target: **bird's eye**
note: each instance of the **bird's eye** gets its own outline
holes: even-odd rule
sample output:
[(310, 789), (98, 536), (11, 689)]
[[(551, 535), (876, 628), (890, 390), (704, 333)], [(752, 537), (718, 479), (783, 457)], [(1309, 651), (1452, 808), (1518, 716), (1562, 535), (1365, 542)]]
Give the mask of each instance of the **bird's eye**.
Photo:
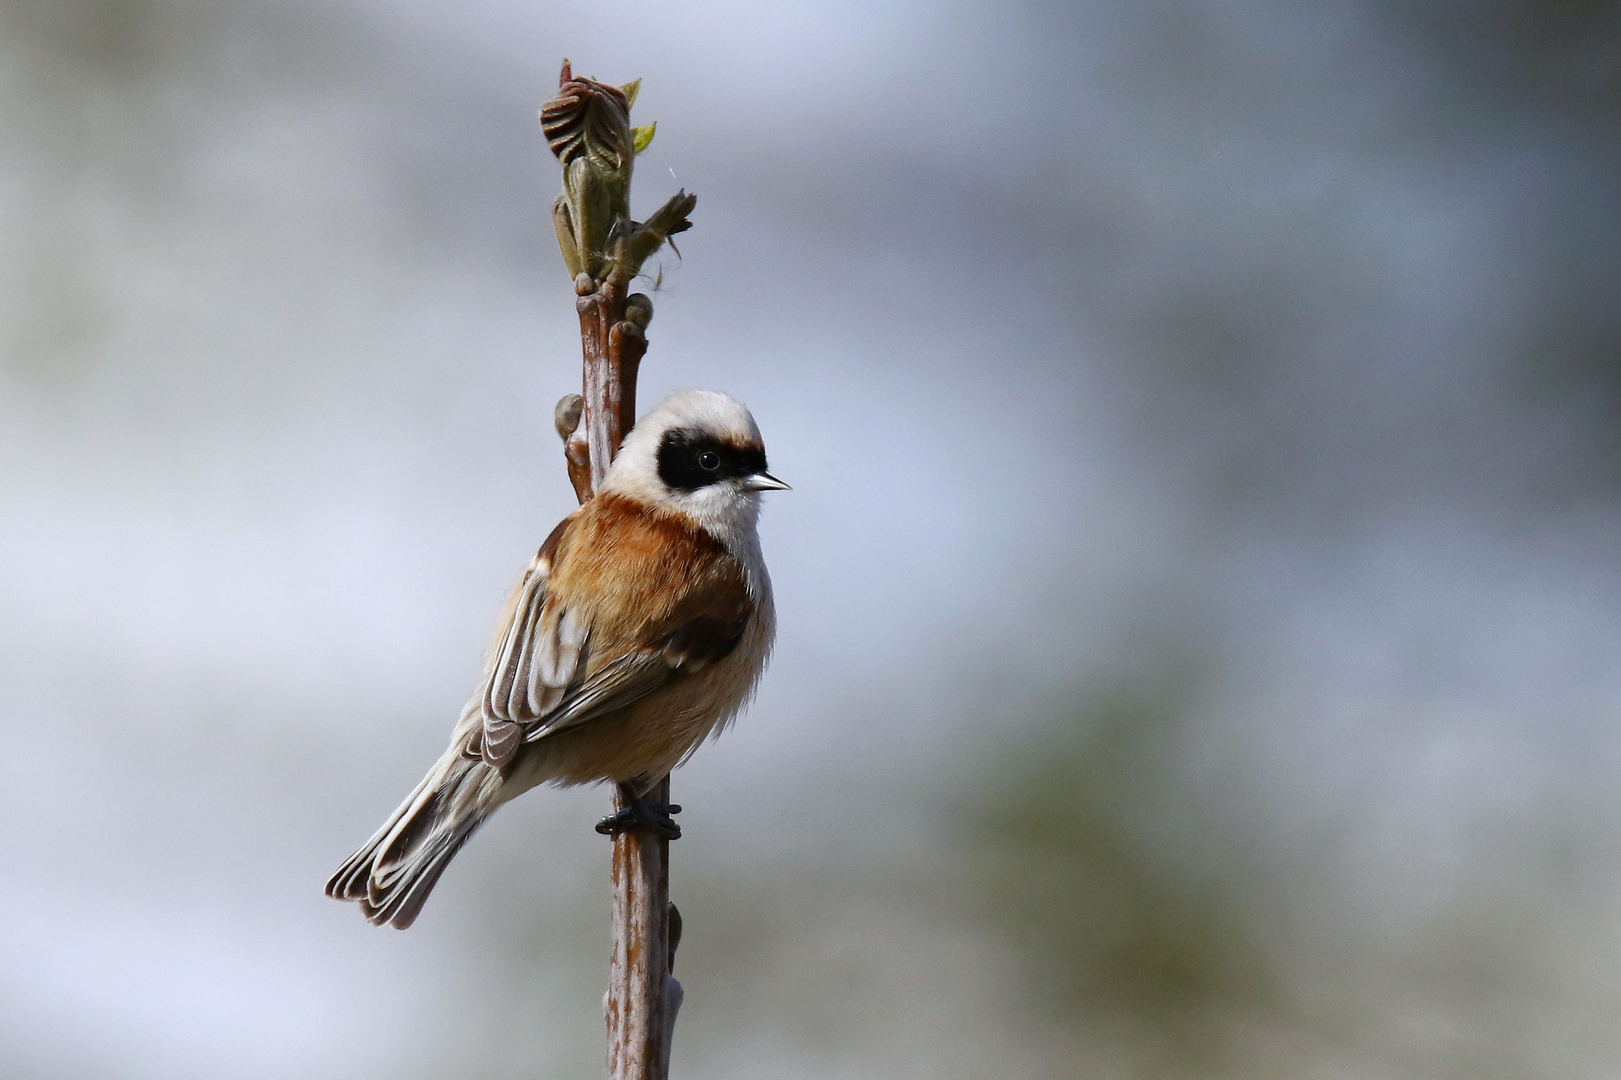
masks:
[(721, 463), (719, 455), (713, 451), (705, 451), (700, 453), (697, 459), (699, 466), (706, 471), (714, 471), (718, 469)]

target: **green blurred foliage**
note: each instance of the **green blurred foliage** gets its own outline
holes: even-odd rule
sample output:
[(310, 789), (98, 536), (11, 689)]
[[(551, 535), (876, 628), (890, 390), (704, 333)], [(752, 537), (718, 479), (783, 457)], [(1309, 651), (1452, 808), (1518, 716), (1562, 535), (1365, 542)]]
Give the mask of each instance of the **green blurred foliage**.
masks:
[(1038, 743), (1021, 746), (987, 779), (968, 816), (980, 912), (1019, 948), (1033, 999), (1056, 1019), (1086, 1020), (1133, 1034), (1149, 1050), (1138, 1075), (1168, 1077), (1201, 1075), (1235, 1061), (1229, 1021), (1238, 1013), (1277, 1010), (1281, 988), (1267, 951), (1230, 881), (1162, 856), (1145, 835), (1145, 810), (1159, 800), (1172, 780), (1195, 682), (1179, 671), (1156, 681), (1112, 688), (1084, 699), (1071, 717)]
[(1292, 837), (1246, 815), (1232, 778), (1209, 774), (1201, 757), (1213, 705), (1200, 667), (1171, 661), (1085, 694), (1040, 736), (1012, 744), (971, 790), (958, 821), (969, 909), (1018, 955), (1023, 1007), (1046, 1017), (1060, 1049), (1049, 1058), (1062, 1076), (1124, 1075), (1141, 1080), (1339, 1075), (1441, 1078), (1566, 1078), (1609, 1042), (1594, 1036), (1595, 1010), (1617, 985), (1602, 957), (1611, 956), (1609, 889), (1594, 870), (1610, 858), (1588, 824), (1599, 811), (1577, 786), (1562, 805), (1505, 805), (1452, 838), (1453, 856), (1417, 862), (1382, 884), (1387, 900), (1353, 917), (1343, 903), (1368, 886), (1357, 867), (1372, 821), (1392, 810), (1376, 795)]

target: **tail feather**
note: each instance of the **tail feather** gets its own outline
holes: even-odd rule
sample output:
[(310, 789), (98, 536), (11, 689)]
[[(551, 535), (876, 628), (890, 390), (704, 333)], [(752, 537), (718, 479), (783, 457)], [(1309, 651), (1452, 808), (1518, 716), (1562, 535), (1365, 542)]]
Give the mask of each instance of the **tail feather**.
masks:
[(365, 917), (373, 923), (403, 929), (411, 925), (449, 862), (494, 808), (485, 790), (490, 780), (498, 780), (491, 766), (452, 750), (424, 779), (373, 837), (345, 861), (325, 886), (327, 895), (337, 899), (358, 902)]
[(431, 774), (420, 783), (371, 838), (350, 856), (335, 873), (325, 887), (326, 895), (337, 900), (358, 901), (367, 899), (372, 866), (380, 847), (404, 820), (414, 816), (413, 811), (417, 810), (424, 793), (430, 789), (434, 776)]
[(451, 860), (484, 820), (481, 815), (456, 824), (451, 830), (437, 835), (406, 865), (402, 865), (385, 888), (374, 888), (372, 895), (360, 903), (363, 912), (375, 925), (389, 925), (402, 930), (412, 925), (439, 878)]

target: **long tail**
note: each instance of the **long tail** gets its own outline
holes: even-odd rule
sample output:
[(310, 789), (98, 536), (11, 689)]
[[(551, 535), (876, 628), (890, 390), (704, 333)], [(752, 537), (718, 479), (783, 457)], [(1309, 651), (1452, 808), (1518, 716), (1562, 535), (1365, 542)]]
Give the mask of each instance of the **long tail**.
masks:
[(469, 757), (454, 744), (386, 823), (367, 843), (354, 853), (327, 883), (326, 894), (332, 898), (358, 902), (365, 917), (374, 924), (404, 929), (412, 924), (448, 863), (499, 803), (493, 796), (501, 781), (498, 772), (478, 758)]

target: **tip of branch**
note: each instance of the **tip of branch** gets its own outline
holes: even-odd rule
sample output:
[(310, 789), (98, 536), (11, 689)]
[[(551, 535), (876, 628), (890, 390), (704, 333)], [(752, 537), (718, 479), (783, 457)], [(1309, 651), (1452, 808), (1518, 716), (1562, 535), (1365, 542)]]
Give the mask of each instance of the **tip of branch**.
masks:
[(564, 58), (562, 62), (561, 70), (559, 78), (559, 88), (572, 80), (571, 62), (568, 58)]

